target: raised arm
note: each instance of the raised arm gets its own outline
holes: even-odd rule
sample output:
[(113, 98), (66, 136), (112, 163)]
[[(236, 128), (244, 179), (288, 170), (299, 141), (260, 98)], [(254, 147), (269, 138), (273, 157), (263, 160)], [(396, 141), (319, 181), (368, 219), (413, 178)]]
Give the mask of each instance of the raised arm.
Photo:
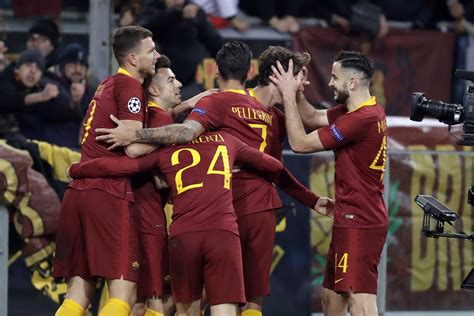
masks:
[(129, 127), (124, 124), (119, 120), (115, 116), (111, 115), (111, 119), (117, 124), (117, 127), (113, 129), (101, 128), (96, 129), (96, 133), (103, 134), (96, 137), (96, 141), (104, 141), (110, 144), (109, 150), (122, 146), (127, 146), (132, 143), (165, 144), (180, 144), (190, 142), (204, 132), (204, 127), (199, 122), (192, 120), (187, 120), (180, 124), (172, 124), (157, 128), (140, 129)]
[(278, 60), (277, 65), (278, 69), (272, 66), (273, 74), (270, 78), (272, 81), (278, 88), (282, 94), (285, 111), (285, 120), (289, 143), (292, 150), (299, 153), (315, 152), (325, 150), (319, 138), (317, 130), (307, 134), (305, 130), (300, 116), (298, 112), (296, 97), (296, 93), (303, 79), (303, 75), (301, 71), (296, 78), (293, 75), (293, 61), (290, 59), (287, 73), (283, 68), (280, 62)]
[(305, 128), (313, 130), (322, 127), (329, 125), (327, 114), (327, 110), (319, 110), (314, 108), (307, 100), (302, 91), (297, 91), (296, 97), (296, 101), (299, 114), (302, 119)]
[(207, 90), (202, 92), (194, 96), (178, 105), (172, 109), (173, 115), (177, 115), (183, 112), (188, 110), (193, 109), (197, 102), (204, 97), (205, 97), (218, 92), (218, 89), (209, 89)]

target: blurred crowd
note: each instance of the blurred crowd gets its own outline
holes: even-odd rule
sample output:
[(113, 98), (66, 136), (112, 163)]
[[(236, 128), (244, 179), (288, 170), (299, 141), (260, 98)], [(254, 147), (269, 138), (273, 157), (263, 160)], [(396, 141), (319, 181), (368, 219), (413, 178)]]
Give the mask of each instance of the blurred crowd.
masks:
[[(154, 33), (158, 51), (170, 57), (175, 74), (183, 84), (182, 94), (184, 99), (199, 93), (203, 88), (195, 79), (196, 68), (204, 58), (213, 57), (224, 42), (217, 29), (230, 27), (244, 34), (256, 26), (251, 17), (257, 17), (260, 23), (282, 33), (296, 33), (300, 31), (303, 18), (315, 18), (328, 26), (337, 28), (347, 34), (364, 34), (375, 39), (386, 36), (389, 31), (389, 21), (407, 22), (408, 27), (415, 29), (434, 29), (439, 21), (449, 21), (457, 34), (474, 34), (474, 0), (373, 0), (369, 1), (329, 0), (148, 0), (114, 0), (117, 26), (138, 24), (149, 29)], [(88, 77), (88, 50), (77, 42), (65, 43), (61, 41), (61, 25), (57, 23), (62, 9), (88, 12), (89, 1), (63, 0), (50, 1), (51, 6), (31, 8), (33, 2), (17, 0), (1, 0), (0, 8), (11, 8), (17, 16), (27, 15), (25, 4), (32, 11), (51, 17), (38, 19), (29, 27), (24, 51), (18, 53), (15, 60), (9, 60), (4, 56), (8, 49), (0, 40), (0, 97), (4, 100), (0, 104), (0, 137), (19, 146), (28, 139), (37, 139), (72, 148), (79, 148), (79, 133), (85, 111), (98, 83), (97, 79)]]

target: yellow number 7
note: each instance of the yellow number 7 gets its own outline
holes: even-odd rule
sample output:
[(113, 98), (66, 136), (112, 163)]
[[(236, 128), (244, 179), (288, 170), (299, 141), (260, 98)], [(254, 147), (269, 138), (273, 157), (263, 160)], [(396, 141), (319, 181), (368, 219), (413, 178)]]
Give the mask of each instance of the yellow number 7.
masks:
[(261, 131), (262, 142), (261, 142), (260, 146), (259, 151), (264, 152), (265, 149), (267, 145), (266, 139), (267, 135), (267, 128), (268, 126), (264, 124), (249, 124), (250, 127), (254, 129), (260, 129)]

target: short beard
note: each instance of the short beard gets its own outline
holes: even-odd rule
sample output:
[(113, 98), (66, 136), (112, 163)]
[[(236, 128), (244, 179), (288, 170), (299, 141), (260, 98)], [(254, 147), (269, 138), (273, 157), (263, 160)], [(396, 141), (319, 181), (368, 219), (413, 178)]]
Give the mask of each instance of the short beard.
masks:
[(346, 85), (345, 84), (341, 90), (336, 90), (337, 94), (337, 98), (336, 96), (335, 101), (337, 104), (346, 104), (347, 101), (349, 97), (349, 92)]

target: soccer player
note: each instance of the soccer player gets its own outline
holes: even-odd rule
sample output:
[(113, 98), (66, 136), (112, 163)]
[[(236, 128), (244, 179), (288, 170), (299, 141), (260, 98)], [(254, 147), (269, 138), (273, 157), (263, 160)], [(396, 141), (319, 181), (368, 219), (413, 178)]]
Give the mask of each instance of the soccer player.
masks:
[[(351, 315), (378, 315), (376, 302), (377, 284), (377, 267), (386, 238), (388, 222), (387, 212), (383, 199), (383, 179), (385, 168), (387, 137), (386, 117), (383, 109), (370, 94), (369, 87), (374, 68), (367, 57), (357, 52), (341, 51), (334, 61), (329, 85), (334, 91), (334, 99), (339, 105), (329, 110), (312, 110), (302, 101), (298, 106), (295, 94), (304, 79), (304, 75), (301, 71), (295, 79), (293, 72), (293, 62), (289, 62), (287, 72), (280, 63), (275, 69), (271, 78), (283, 94), (286, 121), (290, 145), (295, 152), (305, 153), (334, 149), (336, 158), (335, 175), (336, 202), (334, 212), (334, 224), (325, 273), (323, 305), (325, 315), (345, 315), (348, 307)], [(307, 115), (306, 120), (314, 126), (325, 126), (307, 134), (298, 112), (298, 107)]]
[[(132, 177), (132, 185), (135, 201), (132, 207), (139, 241), (141, 264), (139, 275), (139, 281), (137, 285), (137, 294), (139, 301), (133, 308), (133, 315), (157, 316), (170, 314), (174, 304), (171, 295), (170, 283), (165, 281), (169, 274), (166, 222), (164, 207), (168, 198), (169, 190), (156, 190), (152, 177), (148, 174), (140, 174)], [(181, 90), (182, 84), (176, 78), (171, 68), (171, 62), (167, 56), (161, 55), (158, 59), (155, 66), (156, 71), (154, 76), (146, 78), (143, 84), (148, 100), (147, 126), (153, 128), (175, 123), (172, 116), (180, 111), (193, 107), (195, 102), (200, 98), (214, 92), (207, 91), (181, 103)], [(138, 144), (142, 147), (135, 148), (133, 157), (142, 156), (155, 150), (158, 145)], [(119, 170), (121, 167), (120, 160), (110, 164)], [(116, 171), (109, 174), (103, 174), (104, 177), (114, 176)]]
[[(134, 306), (133, 311), (145, 309), (145, 316), (169, 315), (173, 306), (169, 282), (165, 281), (169, 274), (168, 239), (166, 220), (164, 207), (168, 199), (169, 191), (165, 189), (157, 191), (151, 174), (142, 173), (132, 177), (132, 186), (135, 202), (132, 207), (139, 242), (140, 262), (139, 280), (137, 286), (137, 296), (139, 302), (145, 302), (144, 306), (140, 303)], [(180, 92), (182, 85), (176, 78), (170, 67), (170, 60), (162, 54), (155, 64), (155, 75), (145, 79), (143, 86), (145, 90), (148, 100), (147, 127), (158, 127), (174, 123), (171, 113), (175, 107), (181, 103), (181, 97)], [(139, 144), (143, 147), (141, 151), (135, 150), (136, 156), (148, 153), (156, 149), (155, 145)], [(110, 165), (120, 169), (120, 162), (116, 161)], [(114, 176), (114, 172), (103, 176)]]
[[(129, 315), (132, 297), (136, 289), (139, 268), (138, 247), (135, 228), (132, 224), (130, 203), (134, 200), (128, 177), (117, 177), (113, 178), (79, 179), (71, 182), (63, 200), (57, 239), (56, 256), (54, 266), (54, 276), (68, 278), (68, 286), (66, 299), (55, 314), (59, 316), (67, 316), (84, 315), (94, 293), (96, 277), (106, 278), (110, 299), (100, 312), (100, 316), (112, 316)], [(141, 85), (145, 77), (155, 74), (155, 64), (159, 55), (156, 51), (151, 32), (141, 27), (131, 26), (118, 29), (113, 35), (112, 42), (114, 54), (120, 66), (118, 73), (103, 80), (99, 86), (89, 106), (84, 123), (81, 153), (81, 162), (102, 156), (116, 157), (126, 154), (132, 154), (136, 145), (128, 146), (123, 149), (108, 151), (105, 145), (94, 140), (96, 126), (110, 126), (109, 115), (114, 114), (127, 126), (141, 128), (146, 120), (146, 109), (144, 92)]]
[[(248, 164), (268, 173), (278, 173), (283, 168), (280, 162), (274, 158), (248, 146), (231, 135), (224, 132), (206, 132), (188, 144), (169, 146), (147, 156), (136, 159), (122, 159), (119, 170), (111, 165), (110, 158), (101, 158), (71, 166), (70, 174), (74, 177), (83, 177), (114, 172), (120, 176), (157, 166), (165, 177), (168, 184), (172, 187), (171, 199), (174, 206), (169, 241), (171, 282), (178, 315), (200, 316), (200, 297), (205, 283), (207, 298), (213, 316), (221, 316), (236, 315), (238, 310), (237, 303), (245, 303), (241, 250), (236, 215), (233, 208), (231, 187), (232, 169), (236, 160), (241, 166)], [(230, 285), (225, 291), (222, 287), (223, 284)]]

